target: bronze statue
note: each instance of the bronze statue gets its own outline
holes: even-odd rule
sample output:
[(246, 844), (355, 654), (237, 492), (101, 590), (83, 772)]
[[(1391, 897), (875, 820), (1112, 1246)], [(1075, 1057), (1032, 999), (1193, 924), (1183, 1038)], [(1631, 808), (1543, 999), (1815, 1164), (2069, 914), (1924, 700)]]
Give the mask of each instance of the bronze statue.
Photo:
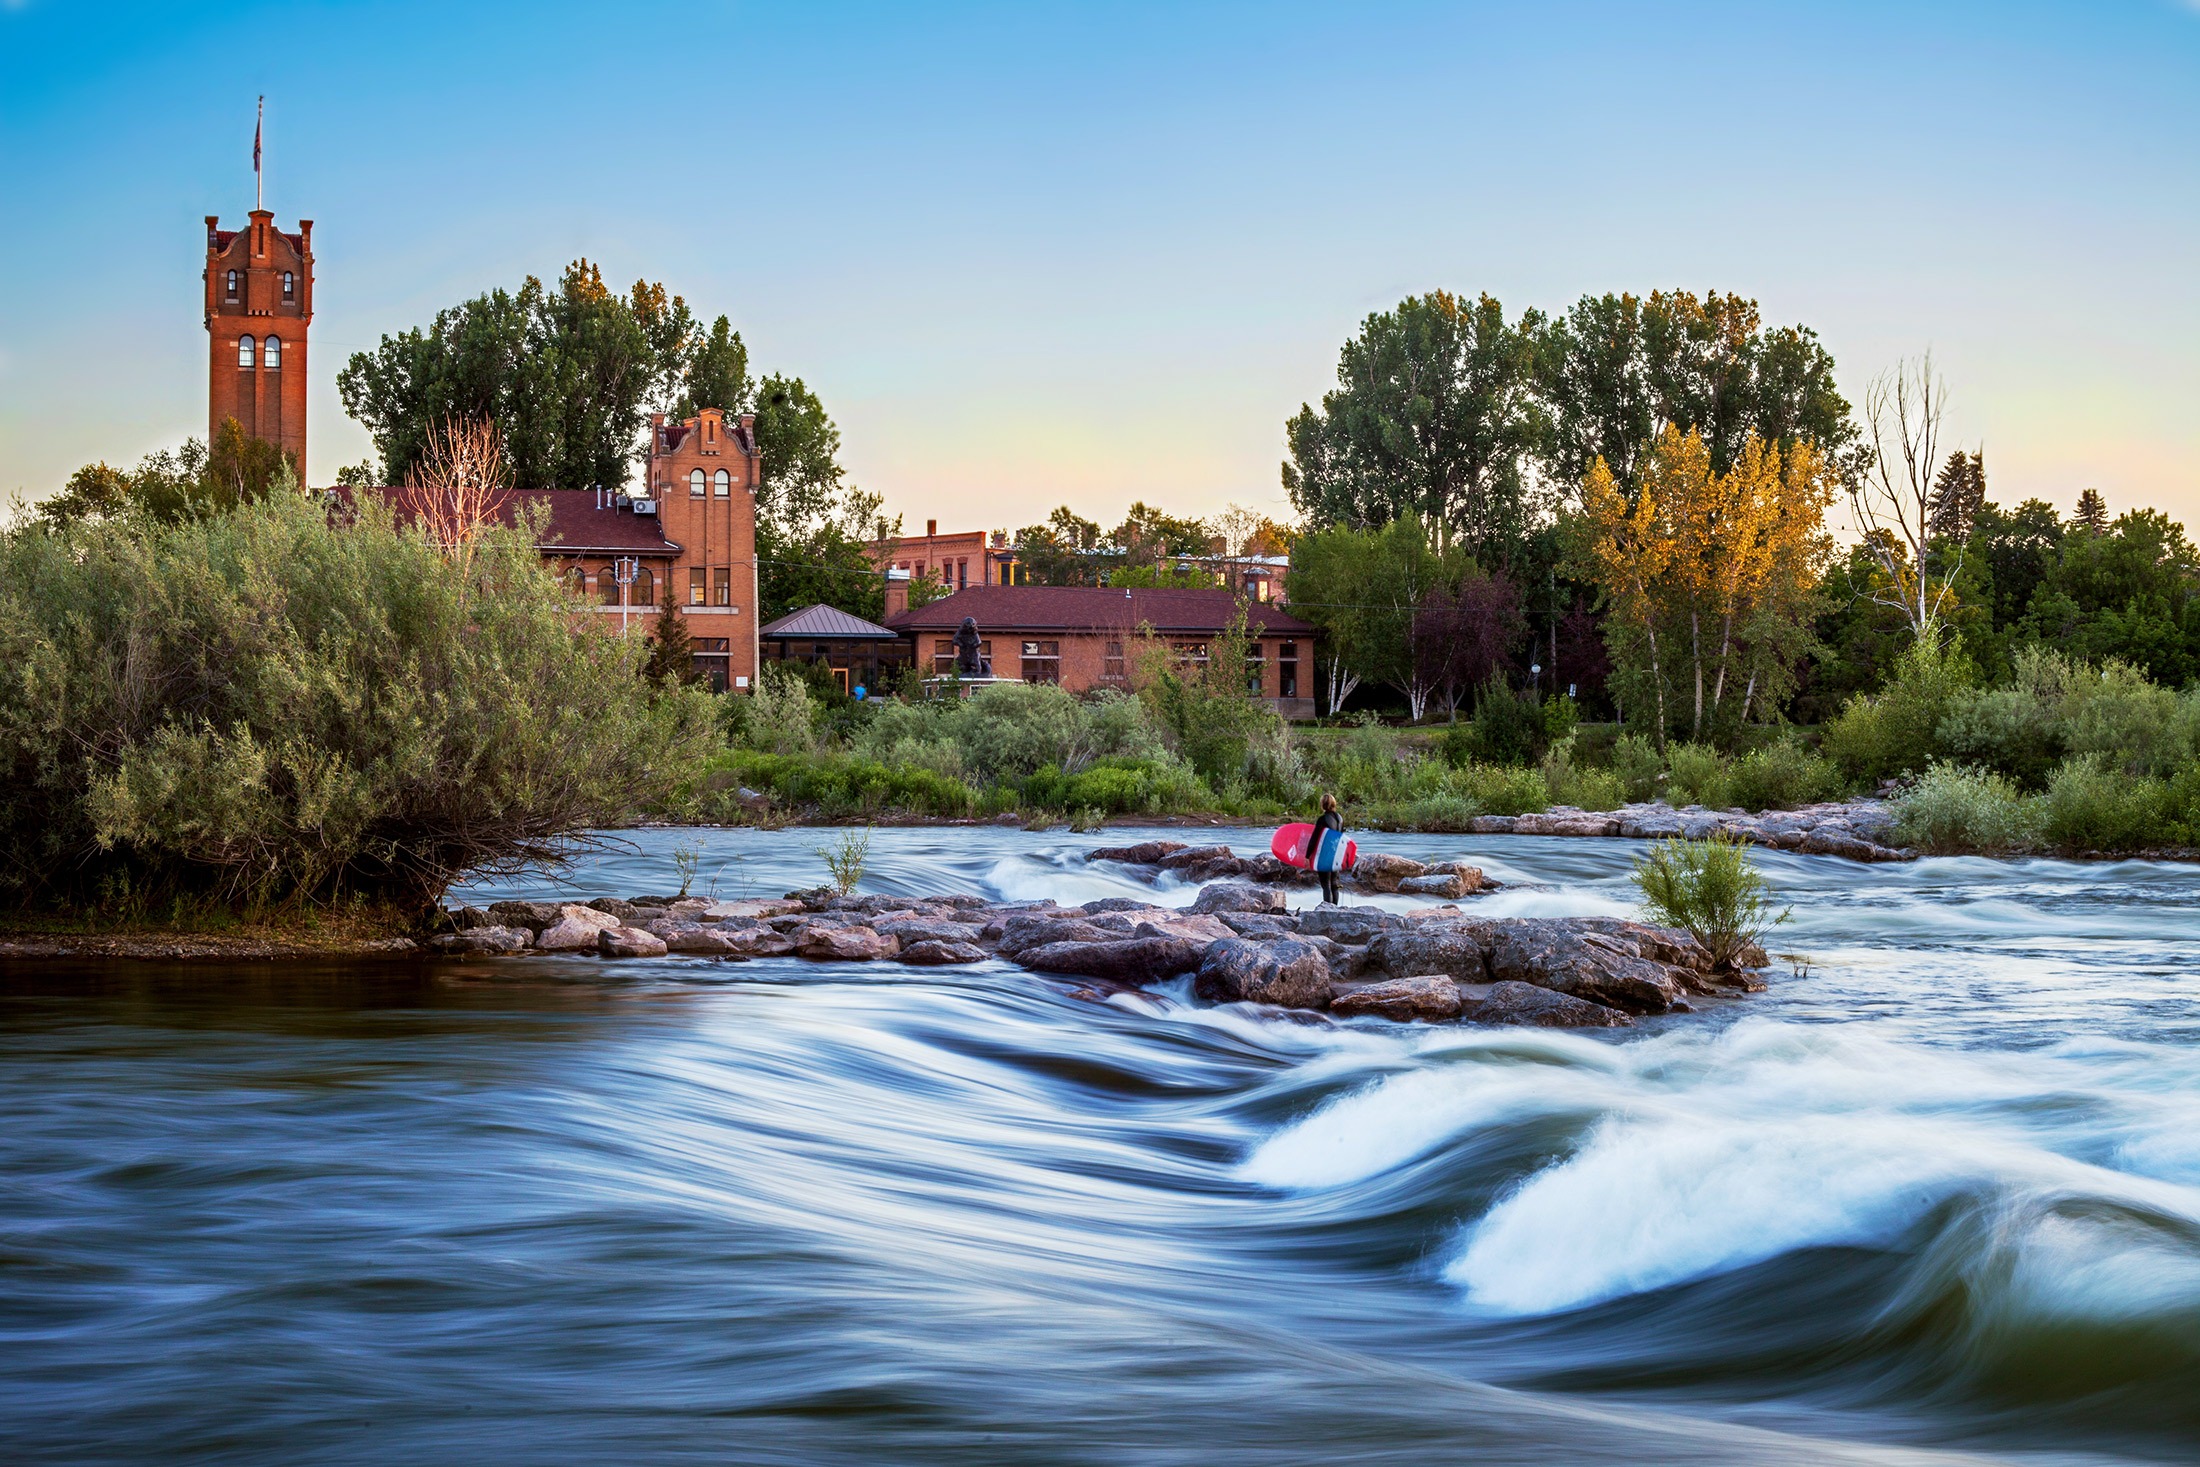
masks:
[(980, 656), (981, 638), (973, 616), (966, 616), (953, 638), (955, 653), (955, 674), (962, 678), (972, 678), (990, 675), (990, 664)]

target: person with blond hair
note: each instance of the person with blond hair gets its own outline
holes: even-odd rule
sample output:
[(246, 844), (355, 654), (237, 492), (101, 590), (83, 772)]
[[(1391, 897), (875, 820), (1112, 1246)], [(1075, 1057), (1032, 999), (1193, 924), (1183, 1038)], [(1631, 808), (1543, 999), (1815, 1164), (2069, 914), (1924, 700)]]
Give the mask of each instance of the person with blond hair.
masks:
[(1335, 795), (1326, 791), (1320, 798), (1320, 811), (1309, 835), (1307, 853), (1308, 864), (1317, 874), (1325, 904), (1339, 905), (1338, 871), (1342, 864), (1346, 842), (1343, 836), (1343, 825)]

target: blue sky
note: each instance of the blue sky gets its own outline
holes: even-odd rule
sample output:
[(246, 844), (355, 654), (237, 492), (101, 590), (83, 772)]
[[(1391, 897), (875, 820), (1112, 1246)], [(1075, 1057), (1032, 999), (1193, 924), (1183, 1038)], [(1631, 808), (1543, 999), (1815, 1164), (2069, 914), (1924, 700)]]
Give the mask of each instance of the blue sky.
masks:
[(46, 491), (88, 459), (122, 462), (204, 430), (201, 217), (248, 211), (253, 97), (268, 94), (268, 201), (282, 222), (317, 221), (310, 477), (323, 482), (370, 447), (335, 395), (342, 359), (470, 294), (589, 255), (615, 280), (661, 279), (705, 315), (730, 314), (760, 367), (802, 374), (837, 416), (853, 475), (916, 525), (1017, 526), (1065, 500), (1106, 521), (1137, 497), (1202, 514), (1233, 500), (1279, 511), (1283, 420), (1332, 381), (1337, 348), (1364, 314), (1437, 286), (1554, 310), (1591, 291), (1735, 289), (1824, 336), (1853, 400), (1873, 374), (1930, 346), (1952, 386), (1954, 434), (1985, 449), (1994, 497), (2072, 501), (2083, 486), (2200, 521), (2200, 7), (2177, 0), (1985, 5), (699, 5), (234, 4), (222, 7), (0, 1), (0, 473), (0, 490)]

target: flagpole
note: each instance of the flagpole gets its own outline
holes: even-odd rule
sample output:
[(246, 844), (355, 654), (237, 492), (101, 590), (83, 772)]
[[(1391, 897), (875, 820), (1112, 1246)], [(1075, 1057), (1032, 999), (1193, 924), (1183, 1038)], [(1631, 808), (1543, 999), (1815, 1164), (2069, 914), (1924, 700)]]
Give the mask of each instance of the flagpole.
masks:
[(256, 119), (254, 151), (255, 189), (255, 211), (264, 210), (264, 192), (262, 180), (261, 157), (261, 139), (264, 126), (264, 94), (259, 98)]

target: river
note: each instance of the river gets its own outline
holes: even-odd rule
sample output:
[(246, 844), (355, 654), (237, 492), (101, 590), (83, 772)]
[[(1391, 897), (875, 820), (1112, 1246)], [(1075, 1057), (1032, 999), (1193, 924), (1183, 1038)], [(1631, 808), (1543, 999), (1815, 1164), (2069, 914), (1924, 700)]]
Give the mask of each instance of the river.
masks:
[[(1763, 865), (1792, 910), (1768, 992), (1598, 1035), (1311, 1022), (1192, 1005), (1181, 984), (1101, 1003), (1016, 969), (567, 959), (236, 967), (124, 964), (0, 968), (0, 1454), (12, 1463), (1680, 1463), (2195, 1460), (2200, 1446), (2200, 869), (1943, 859), (1882, 868), (1770, 853)], [(865, 890), (1075, 900), (1147, 889), (1077, 858), (1089, 837), (963, 827), (877, 831)], [(667, 890), (679, 842), (704, 843), (697, 888), (762, 896), (818, 881), (825, 831), (643, 832), (565, 876), (477, 887), (475, 897)], [(1509, 885), (1477, 903), (1491, 913), (1632, 912), (1629, 842), (1371, 836), (1368, 846), (1429, 858), (1466, 854)]]

